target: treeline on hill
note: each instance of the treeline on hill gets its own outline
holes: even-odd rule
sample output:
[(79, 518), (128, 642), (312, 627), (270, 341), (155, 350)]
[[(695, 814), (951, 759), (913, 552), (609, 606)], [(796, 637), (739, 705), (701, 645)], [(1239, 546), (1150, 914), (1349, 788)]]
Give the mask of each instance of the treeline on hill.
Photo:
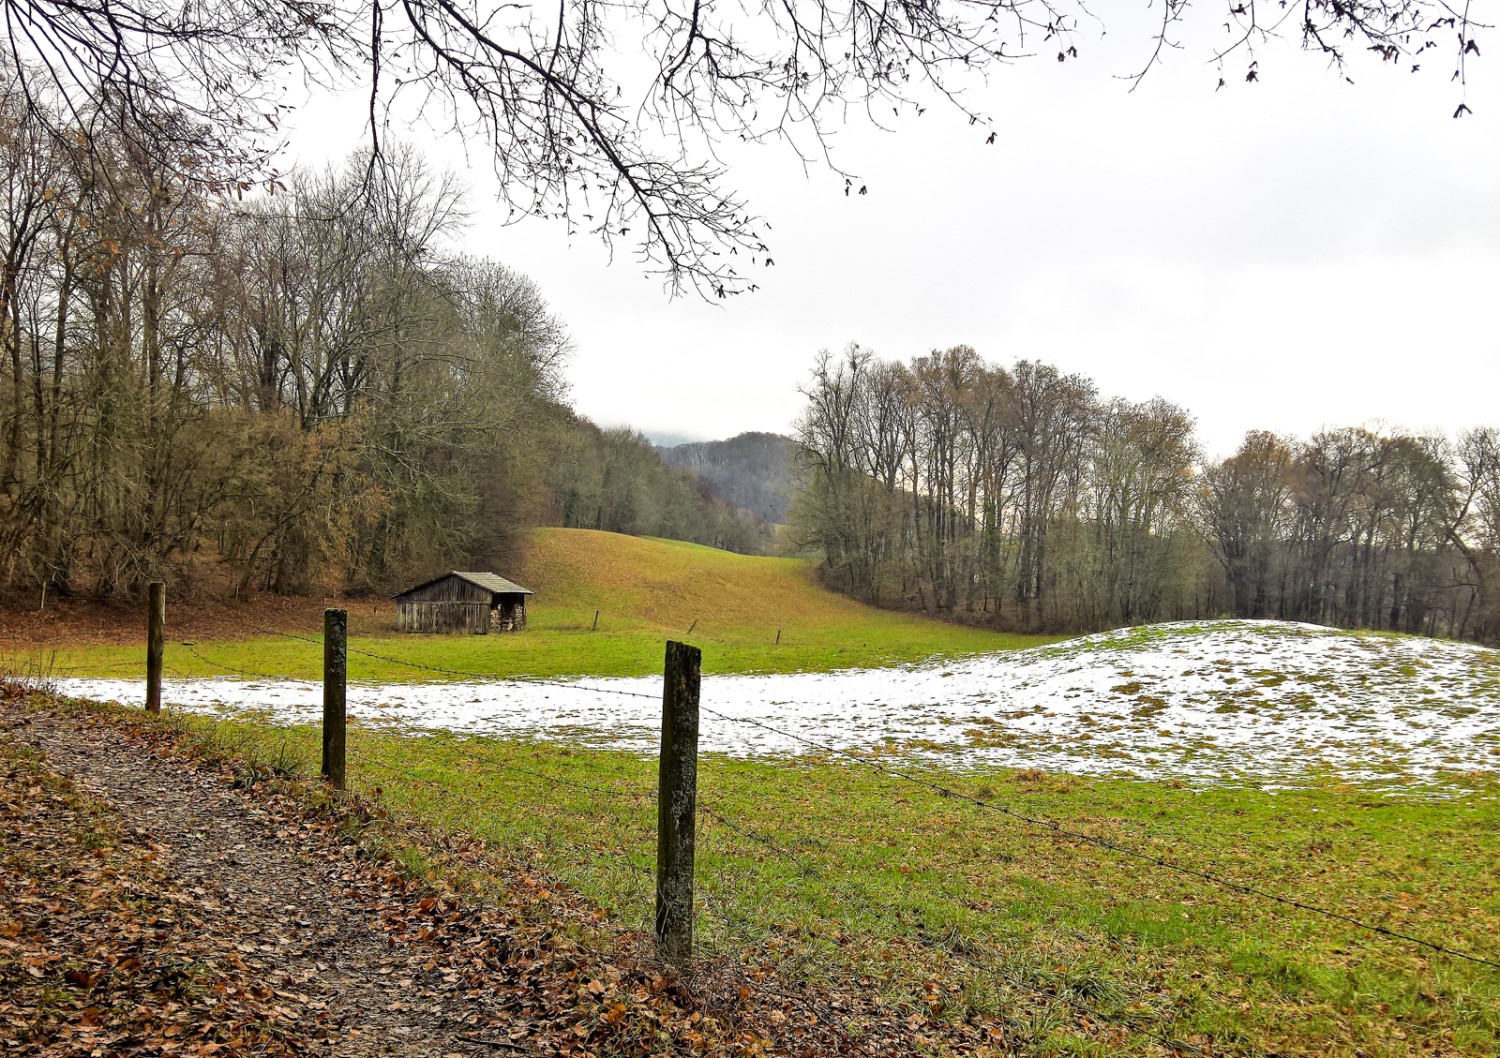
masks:
[(557, 449), (563, 459), (547, 471), (552, 503), (541, 524), (594, 529), (695, 542), (745, 554), (768, 554), (777, 544), (772, 523), (732, 501), (711, 477), (695, 474), (690, 468), (672, 464), (641, 432), (627, 428), (600, 429), (586, 420), (578, 420), (574, 441)]
[(83, 128), (61, 141), (27, 118), (12, 77), (0, 106), (0, 592), (130, 594), (157, 577), (199, 590), (299, 592), (313, 588), (382, 589), (449, 566), (503, 567), (524, 526), (558, 524), (667, 535), (754, 550), (767, 530), (712, 496), (689, 474), (663, 467), (646, 439), (630, 430), (600, 430), (567, 408), (561, 368), (567, 349), (566, 333), (529, 280), (495, 262), (443, 249), (464, 218), (456, 182), (429, 172), (412, 152), (397, 150), (376, 167), (359, 157), (337, 172), (294, 174), (278, 192), (241, 201), (206, 192), (179, 169), (121, 143), (101, 142)]
[(1231, 458), (1203, 466), (1190, 414), (1161, 399), (1138, 403), (1100, 397), (1092, 381), (1029, 360), (998, 367), (964, 346), (897, 363), (852, 346), (842, 357), (823, 354), (815, 366), (799, 438), (813, 474), (794, 511), (794, 525), (803, 539), (823, 552), (828, 583), (861, 599), (1028, 629), (1084, 631), (1132, 623), (1229, 615), (1276, 618), (1495, 641), (1500, 634), (1500, 433), (1487, 427), (1447, 438), (1353, 428), (1324, 431), (1304, 441), (1253, 431)]
[(775, 433), (746, 432), (725, 440), (683, 443), (656, 449), (663, 461), (670, 466), (691, 470), (695, 475), (710, 482), (715, 495), (766, 522), (781, 524), (787, 523), (794, 493), (799, 486), (796, 476), (798, 445), (793, 439)]

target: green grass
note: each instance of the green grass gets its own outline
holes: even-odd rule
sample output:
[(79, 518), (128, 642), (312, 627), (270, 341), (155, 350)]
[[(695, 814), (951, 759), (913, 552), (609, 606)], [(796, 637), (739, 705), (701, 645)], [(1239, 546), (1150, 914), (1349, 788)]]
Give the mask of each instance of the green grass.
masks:
[[(1037, 1054), (1160, 1054), (1160, 1035), (1212, 1044), (1212, 1053), (1353, 1055), (1500, 1054), (1500, 973), (1055, 836), (1017, 820), (860, 767), (812, 758), (774, 764), (711, 757), (700, 765), (698, 939), (705, 956), (770, 955), (782, 971), (881, 999), (892, 1016), (915, 1021), (942, 1052), (945, 1025), (992, 1024), (1011, 1047)], [(1500, 948), (1500, 785), (1479, 779), (1458, 796), (1423, 800), (1338, 785), (1278, 793), (998, 772), (982, 776), (927, 773), (945, 785), (1078, 830), (1306, 902), (1494, 958)], [(383, 798), (397, 812), (528, 856), (629, 925), (647, 928), (652, 905), (655, 763), (629, 754), (444, 734), (413, 738), (357, 727), (349, 734), (350, 785)], [(185, 717), (180, 722), (267, 760), (313, 769), (317, 732)]]
[[(994, 1026), (998, 1047), (1029, 1054), (1163, 1054), (1159, 1036), (1187, 1037), (1219, 1054), (1500, 1055), (1500, 973), (1175, 874), (861, 768), (813, 758), (776, 763), (706, 758), (700, 770), (698, 938), (706, 956), (771, 958), (788, 980), (803, 975), (881, 1002), (942, 1050), (967, 1023)], [(1443, 799), (1381, 793), (1332, 781), (1308, 790), (1270, 792), (998, 772), (933, 777), (962, 791), (1242, 882), (1496, 959), (1500, 944), (1500, 788), (1493, 777), (1458, 778)], [(390, 633), (388, 602), (351, 608), (352, 647), (430, 665), (492, 675), (626, 675), (659, 673), (664, 638), (684, 638), (703, 647), (706, 672), (824, 670), (1048, 643), (874, 610), (820, 589), (799, 561), (747, 558), (689, 545), (578, 531), (538, 531), (524, 569), (503, 572), (537, 590), (530, 630), (517, 636), (433, 637)], [(411, 737), (358, 725), (350, 730), (350, 785), (382, 798), (399, 814), (530, 858), (629, 925), (647, 928), (652, 910), (655, 763), (626, 753), (445, 734)], [(199, 660), (169, 637), (168, 665), (179, 674), (218, 675), (225, 667), (316, 679), (322, 647), (277, 636), (196, 643)], [(282, 770), (313, 769), (317, 731), (183, 716), (178, 722)], [(55, 670), (138, 676), (141, 648), (92, 646), (58, 651)], [(376, 680), (432, 679), (437, 673), (352, 655), (351, 677)], [(431, 869), (421, 853), (407, 850), (410, 870)]]
[[(692, 544), (581, 530), (544, 529), (535, 531), (523, 568), (508, 573), (534, 591), (528, 630), (518, 635), (399, 635), (392, 630), (394, 611), (389, 600), (350, 603), (351, 650), (489, 676), (645, 675), (660, 672), (665, 639), (687, 639), (704, 650), (704, 670), (719, 673), (822, 671), (1046, 644), (1062, 638), (1000, 634), (865, 606), (819, 587), (804, 560), (742, 556)], [(189, 650), (169, 625), (166, 656), (172, 674), (191, 676), (226, 675), (238, 670), (270, 676), (313, 679), (321, 677), (321, 645), (257, 632), (254, 607), (246, 611), (244, 638), (197, 642)], [(136, 676), (142, 668), (143, 645), (58, 646), (52, 670), (64, 675)], [(443, 674), (350, 652), (350, 678), (377, 681), (443, 679)], [(273, 629), (317, 638), (320, 628)]]

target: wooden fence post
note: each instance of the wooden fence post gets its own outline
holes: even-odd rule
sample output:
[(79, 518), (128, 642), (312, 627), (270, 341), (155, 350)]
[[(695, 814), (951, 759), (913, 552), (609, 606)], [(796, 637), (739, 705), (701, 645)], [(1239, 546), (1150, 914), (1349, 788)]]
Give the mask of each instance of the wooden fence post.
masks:
[(147, 681), (145, 709), (148, 713), (160, 714), (162, 704), (161, 689), (163, 666), (165, 631), (165, 583), (157, 581), (148, 583)]
[(657, 888), (655, 929), (662, 957), (682, 969), (692, 960), (696, 792), (701, 664), (701, 650), (675, 641), (666, 643), (661, 750), (659, 766)]
[(346, 740), (347, 612), (342, 609), (324, 609), (324, 658), (322, 752), (321, 775), (335, 789), (345, 789)]

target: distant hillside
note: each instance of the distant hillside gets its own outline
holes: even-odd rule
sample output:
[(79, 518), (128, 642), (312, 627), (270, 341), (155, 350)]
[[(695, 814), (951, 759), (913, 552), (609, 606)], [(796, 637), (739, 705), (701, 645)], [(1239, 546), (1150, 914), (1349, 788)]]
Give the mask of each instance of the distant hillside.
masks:
[[(914, 661), (928, 657), (1027, 646), (1051, 640), (972, 629), (924, 617), (877, 609), (821, 587), (807, 560), (740, 555), (700, 545), (586, 530), (546, 528), (533, 532), (523, 564), (506, 572), (537, 592), (531, 601), (529, 631), (523, 636), (486, 638), (506, 643), (473, 648), (483, 654), (547, 649), (548, 632), (582, 633), (591, 628), (595, 611), (600, 611), (599, 637), (589, 641), (586, 658), (574, 657), (570, 664), (551, 662), (551, 670), (606, 674), (659, 672), (662, 639), (682, 637), (692, 628), (690, 642), (704, 647), (711, 671), (824, 671), (832, 668)], [(565, 635), (559, 649), (584, 650)], [(455, 658), (449, 667), (465, 670), (473, 665)], [(486, 637), (453, 637), (460, 642)]]
[(658, 446), (657, 450), (664, 462), (670, 466), (688, 469), (710, 483), (716, 496), (769, 522), (783, 523), (787, 521), (796, 472), (794, 458), (799, 446), (792, 439), (778, 434), (762, 432), (747, 432), (727, 440), (689, 443), (666, 447)]

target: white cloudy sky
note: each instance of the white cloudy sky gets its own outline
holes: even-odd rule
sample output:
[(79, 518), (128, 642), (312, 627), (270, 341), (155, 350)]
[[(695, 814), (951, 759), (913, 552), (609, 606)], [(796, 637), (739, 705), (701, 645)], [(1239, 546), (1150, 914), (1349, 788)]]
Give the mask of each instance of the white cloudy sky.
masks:
[[(1149, 23), (1112, 25), (1109, 38), (1080, 33), (1078, 62), (1032, 61), (998, 71), (970, 100), (996, 118), (996, 145), (936, 105), (889, 134), (858, 123), (838, 136), (837, 159), (869, 186), (869, 195), (844, 197), (842, 179), (824, 171), (805, 175), (788, 150), (770, 145), (734, 157), (735, 182), (772, 226), (774, 267), (762, 269), (760, 291), (711, 306), (690, 296), (673, 299), (631, 259), (547, 222), (499, 225), (488, 168), (467, 166), (462, 144), (410, 131), (435, 161), (466, 171), (475, 219), (463, 243), (531, 275), (570, 329), (576, 349), (569, 372), (575, 407), (600, 423), (707, 439), (754, 429), (789, 431), (802, 406), (798, 391), (818, 350), (856, 342), (894, 359), (964, 342), (994, 361), (1035, 358), (1093, 377), (1103, 393), (1140, 400), (1159, 395), (1189, 408), (1210, 455), (1226, 455), (1250, 427), (1306, 433), (1325, 425), (1383, 422), (1430, 430), (1500, 422), (1500, 72), (1493, 59), (1470, 63), (1469, 117), (1450, 118), (1460, 98), (1447, 53), (1429, 52), (1422, 74), (1360, 61), (1351, 86), (1314, 56), (1263, 48), (1260, 84), (1243, 84), (1243, 64), (1229, 65), (1223, 92), (1206, 58), (1212, 38), (1190, 38), (1132, 94), (1122, 79), (1150, 53)], [(290, 151), (305, 162), (333, 160), (358, 145), (361, 99), (315, 99), (296, 124)]]

